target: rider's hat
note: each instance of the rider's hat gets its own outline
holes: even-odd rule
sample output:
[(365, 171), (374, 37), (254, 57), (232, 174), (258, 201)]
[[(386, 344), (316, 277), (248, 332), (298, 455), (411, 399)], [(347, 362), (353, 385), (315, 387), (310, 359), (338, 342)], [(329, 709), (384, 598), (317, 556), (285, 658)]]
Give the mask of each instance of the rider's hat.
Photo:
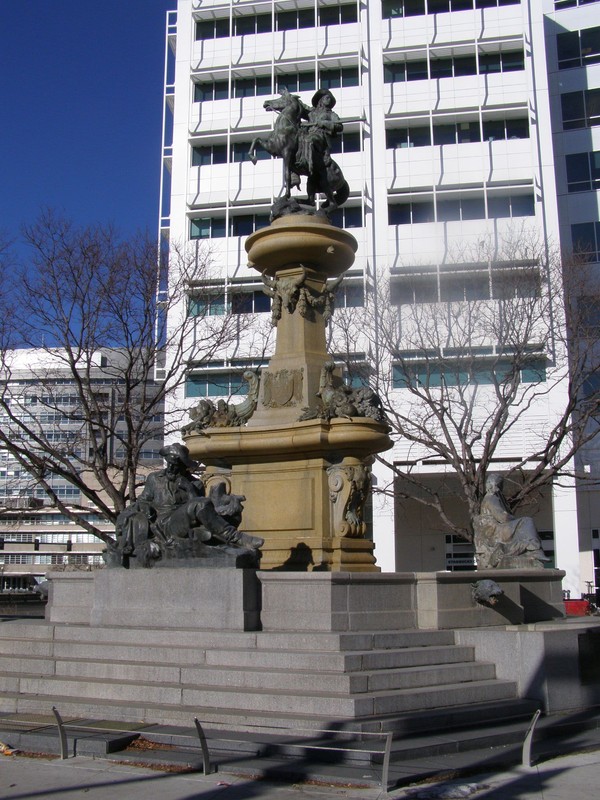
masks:
[(312, 99), (312, 103), (313, 107), (316, 107), (320, 99), (325, 95), (329, 95), (332, 99), (331, 106), (332, 107), (336, 104), (336, 100), (332, 92), (328, 89), (319, 89), (314, 95)]

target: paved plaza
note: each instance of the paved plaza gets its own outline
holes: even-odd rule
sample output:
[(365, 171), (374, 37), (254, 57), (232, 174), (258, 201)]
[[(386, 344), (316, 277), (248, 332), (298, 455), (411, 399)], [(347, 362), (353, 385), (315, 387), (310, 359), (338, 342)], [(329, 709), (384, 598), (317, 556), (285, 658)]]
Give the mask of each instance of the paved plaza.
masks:
[(452, 798), (471, 797), (475, 800), (586, 800), (597, 797), (597, 784), (600, 773), (600, 750), (556, 758), (530, 768), (483, 774), (436, 784), (425, 784), (394, 790), (386, 794), (379, 788), (362, 788), (316, 783), (275, 783), (270, 781), (230, 775), (220, 772), (212, 775), (169, 773), (81, 756), (62, 761), (54, 757), (32, 758), (17, 756), (0, 756), (0, 796), (5, 800), (72, 800), (79, 797), (88, 800), (188, 800), (214, 800), (251, 800), (255, 798), (276, 798), (280, 800), (343, 798), (350, 800), (378, 800), (385, 798), (415, 798), (419, 800), (448, 800)]

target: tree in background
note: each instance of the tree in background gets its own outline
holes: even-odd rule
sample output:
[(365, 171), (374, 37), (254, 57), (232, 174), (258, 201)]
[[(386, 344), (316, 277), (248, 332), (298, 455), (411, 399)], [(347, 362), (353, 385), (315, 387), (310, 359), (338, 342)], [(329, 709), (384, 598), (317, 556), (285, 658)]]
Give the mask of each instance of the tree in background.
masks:
[[(171, 245), (169, 258), (170, 288), (166, 293), (167, 265), (155, 242), (142, 235), (122, 239), (112, 227), (79, 227), (50, 211), (22, 232), (30, 257), (22, 270), (13, 270), (0, 298), (4, 321), (10, 319), (10, 325), (0, 323), (0, 449), (18, 465), (16, 483), (27, 492), (43, 490), (49, 504), (106, 542), (110, 537), (75, 511), (92, 506), (109, 522), (114, 522), (119, 512), (136, 497), (140, 480), (140, 466), (174, 428), (181, 426), (181, 417), (164, 422), (165, 403), (185, 377), (185, 364), (206, 362), (237, 336), (232, 315), (209, 316), (209, 303), (197, 303), (193, 316), (188, 311), (190, 287), (210, 283), (210, 259), (207, 251), (182, 252)], [(37, 348), (28, 367), (29, 381), (15, 371), (23, 356), (23, 348)], [(66, 481), (81, 498), (80, 504), (59, 495), (55, 482)], [(200, 319), (203, 323), (201, 341), (192, 335)]]
[[(471, 520), (479, 513), (487, 474), (494, 471), (510, 443), (512, 457), (518, 456), (504, 475), (513, 492), (509, 500), (512, 509), (538, 501), (540, 490), (561, 479), (590, 478), (576, 466), (576, 456), (597, 436), (600, 407), (600, 359), (597, 352), (600, 317), (600, 292), (594, 293), (585, 256), (563, 259), (521, 233), (505, 242), (502, 251), (480, 252), (470, 259), (467, 254), (446, 268), (402, 270), (381, 279), (363, 309), (336, 310), (333, 346), (340, 353), (365, 352), (372, 369), (369, 381), (384, 400), (394, 439), (402, 445), (401, 465), (384, 453), (379, 459), (391, 469), (395, 481), (384, 490), (397, 499), (414, 500), (435, 511), (447, 530), (471, 542), (473, 530), (451, 514), (443, 499), (448, 490), (445, 479), (450, 477)], [(429, 460), (442, 466), (445, 475), (434, 484), (416, 466)], [(350, 359), (345, 367), (351, 376), (357, 367)]]

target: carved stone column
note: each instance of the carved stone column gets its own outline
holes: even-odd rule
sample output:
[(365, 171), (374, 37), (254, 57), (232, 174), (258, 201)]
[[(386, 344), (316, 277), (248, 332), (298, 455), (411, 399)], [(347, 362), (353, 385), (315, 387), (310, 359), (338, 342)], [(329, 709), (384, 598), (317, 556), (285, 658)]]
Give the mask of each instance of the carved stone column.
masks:
[(267, 293), (272, 297), (273, 321), (277, 328), (276, 349), (261, 377), (257, 408), (245, 427), (209, 427), (188, 433), (185, 440), (192, 456), (205, 464), (211, 481), (231, 470), (231, 492), (246, 496), (241, 529), (264, 538), (261, 569), (320, 571), (377, 571), (372, 542), (365, 538), (364, 507), (370, 488), (370, 466), (373, 454), (392, 447), (385, 424), (363, 415), (350, 418), (305, 413), (306, 408), (316, 409), (324, 365), (332, 360), (326, 349), (326, 324), (332, 312), (332, 291), (345, 270), (353, 263), (357, 243), (350, 234), (315, 216), (288, 215), (249, 236), (246, 245), (251, 266), (262, 274)]

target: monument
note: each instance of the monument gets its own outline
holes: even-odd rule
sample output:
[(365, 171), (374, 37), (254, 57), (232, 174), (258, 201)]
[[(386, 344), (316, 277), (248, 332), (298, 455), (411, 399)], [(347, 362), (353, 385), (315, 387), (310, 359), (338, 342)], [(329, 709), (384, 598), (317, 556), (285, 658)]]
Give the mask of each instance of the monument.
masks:
[[(357, 244), (353, 236), (331, 224), (326, 213), (345, 202), (350, 191), (339, 167), (331, 157), (329, 140), (343, 128), (333, 109), (336, 100), (329, 90), (317, 91), (310, 107), (285, 90), (279, 98), (265, 101), (264, 108), (279, 113), (271, 136), (251, 143), (252, 158), (258, 145), (283, 158), (285, 195), (273, 205), (271, 225), (250, 235), (246, 243), (250, 268), (259, 271), (272, 304), (272, 322), (277, 330), (275, 353), (252, 386), (255, 398), (253, 412), (239, 425), (239, 414), (223, 406), (220, 413), (207, 408), (204, 400), (192, 412), (192, 422), (182, 433), (192, 456), (206, 465), (205, 482), (227, 481), (228, 491), (246, 497), (243, 529), (263, 539), (261, 569), (273, 570), (377, 572), (372, 542), (366, 536), (364, 506), (371, 489), (371, 465), (375, 454), (393, 446), (378, 396), (368, 387), (355, 390), (344, 385), (326, 348), (326, 327), (333, 313), (335, 291), (354, 260)], [(300, 201), (291, 197), (291, 189), (300, 184), (300, 175), (307, 175), (307, 198)], [(320, 194), (325, 197), (322, 207), (317, 206)]]
[[(150, 475), (139, 499), (119, 516), (116, 543), (107, 555), (107, 570), (51, 573), (46, 619), (37, 630), (20, 624), (4, 630), (17, 659), (5, 677), (14, 690), (0, 695), (0, 710), (43, 714), (59, 697), (61, 710), (71, 715), (188, 726), (195, 715), (210, 724), (246, 730), (248, 726), (287, 728), (401, 731), (429, 730), (474, 716), (495, 725), (524, 697), (543, 703), (547, 712), (583, 707), (599, 700), (598, 691), (577, 678), (579, 630), (535, 622), (563, 618), (560, 570), (541, 570), (536, 535), (527, 520), (516, 520), (504, 509), (498, 483), (482, 509), (481, 530), (488, 532), (493, 560), (528, 558), (538, 564), (468, 573), (381, 573), (376, 566), (373, 543), (367, 538), (364, 514), (374, 456), (392, 446), (380, 398), (367, 386), (357, 389), (345, 386), (326, 347), (325, 328), (333, 312), (335, 289), (354, 260), (357, 243), (349, 233), (332, 225), (326, 214), (348, 198), (348, 187), (330, 152), (329, 139), (341, 131), (332, 93), (321, 89), (307, 106), (288, 92), (264, 105), (280, 115), (270, 138), (254, 143), (285, 159), (285, 195), (273, 207), (271, 225), (247, 237), (249, 266), (260, 273), (272, 302), (272, 321), (277, 329), (275, 352), (262, 373), (247, 372), (248, 396), (239, 403), (199, 401), (182, 433), (185, 443), (162, 448), (167, 467)], [(563, 669), (574, 676), (565, 693), (563, 676), (544, 672), (545, 653), (560, 647)], [(307, 198), (300, 201), (290, 196), (303, 175), (307, 177)], [(195, 461), (206, 465), (201, 481), (194, 477)]]

